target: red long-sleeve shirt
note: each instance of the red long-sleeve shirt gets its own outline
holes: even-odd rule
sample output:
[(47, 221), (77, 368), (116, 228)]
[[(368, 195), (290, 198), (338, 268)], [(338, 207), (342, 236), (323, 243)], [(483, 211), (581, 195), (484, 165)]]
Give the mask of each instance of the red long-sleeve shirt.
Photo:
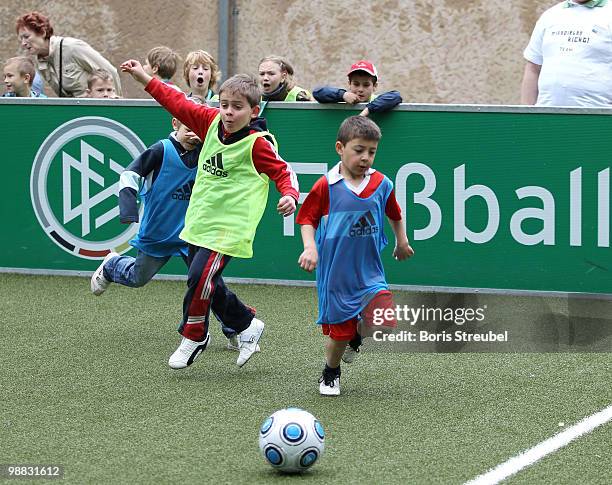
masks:
[[(203, 141), (213, 121), (221, 110), (195, 103), (188, 98), (182, 93), (153, 77), (144, 89), (176, 118), (187, 126)], [(283, 196), (289, 195), (298, 200), (299, 194), (299, 187), (296, 174), (288, 163), (282, 159), (271, 142), (264, 137), (258, 137), (253, 146), (252, 157), (255, 168), (258, 172), (266, 175), (274, 182), (279, 193)], [(259, 118), (249, 125), (249, 130), (241, 130), (237, 133), (231, 134), (225, 131), (221, 122), (219, 138), (222, 142), (233, 143), (248, 135), (265, 129), (265, 121)]]

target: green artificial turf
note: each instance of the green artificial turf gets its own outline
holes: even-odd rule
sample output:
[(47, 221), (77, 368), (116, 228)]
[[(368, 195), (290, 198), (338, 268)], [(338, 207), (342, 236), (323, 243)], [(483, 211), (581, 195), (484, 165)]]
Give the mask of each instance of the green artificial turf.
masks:
[[(260, 352), (242, 370), (235, 365), (237, 353), (225, 350), (226, 341), (216, 321), (211, 324), (212, 346), (189, 368), (179, 371), (168, 369), (167, 360), (181, 339), (176, 331), (184, 289), (183, 282), (154, 281), (140, 290), (113, 285), (100, 298), (91, 295), (87, 278), (0, 274), (1, 331), (0, 376), (0, 463), (57, 464), (65, 466), (65, 479), (53, 483), (210, 483), (219, 484), (284, 483), (343, 484), (366, 483), (463, 483), (560, 431), (559, 422), (568, 426), (612, 403), (610, 353), (443, 353), (385, 352), (366, 348), (355, 364), (343, 365), (342, 395), (336, 399), (319, 397), (317, 380), (323, 364), (323, 337), (315, 324), (316, 300), (314, 288), (230, 285), (245, 302), (254, 306), (266, 324)], [(320, 464), (301, 476), (281, 476), (265, 463), (258, 450), (258, 427), (270, 413), (287, 406), (302, 407), (318, 417), (326, 429), (326, 448)], [(511, 483), (610, 483), (612, 427), (609, 423), (507, 480)]]

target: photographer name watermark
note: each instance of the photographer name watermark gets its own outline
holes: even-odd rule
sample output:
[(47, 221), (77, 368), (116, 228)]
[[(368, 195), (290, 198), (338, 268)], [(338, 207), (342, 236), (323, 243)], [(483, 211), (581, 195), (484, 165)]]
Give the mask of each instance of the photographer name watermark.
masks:
[(443, 332), (430, 332), (425, 330), (415, 331), (401, 331), (397, 333), (388, 333), (378, 330), (373, 332), (373, 339), (378, 342), (464, 342), (508, 342), (509, 334), (507, 330), (501, 333), (490, 331), (483, 333), (472, 333), (461, 330), (457, 330), (453, 332), (441, 331)]

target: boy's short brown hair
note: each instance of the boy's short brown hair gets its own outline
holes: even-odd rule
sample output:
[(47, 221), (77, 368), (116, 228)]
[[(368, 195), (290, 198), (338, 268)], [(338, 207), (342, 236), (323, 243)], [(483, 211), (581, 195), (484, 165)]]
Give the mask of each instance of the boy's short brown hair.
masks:
[(101, 69), (96, 69), (88, 76), (87, 83), (88, 89), (91, 90), (93, 85), (97, 80), (104, 81), (111, 81), (114, 85), (114, 80), (112, 76), (108, 71)]
[(344, 120), (339, 129), (337, 136), (337, 140), (344, 145), (350, 141), (357, 138), (361, 138), (365, 140), (374, 141), (378, 142), (382, 136), (381, 131), (377, 124), (366, 116), (352, 116)]
[(152, 67), (158, 66), (157, 74), (163, 79), (171, 79), (174, 75), (177, 69), (177, 65), (179, 60), (179, 55), (167, 46), (159, 46), (150, 50), (147, 54), (147, 58), (148, 64)]
[(35, 75), (35, 68), (32, 60), (25, 56), (19, 56), (10, 58), (5, 62), (5, 66), (8, 66), (10, 64), (15, 64), (20, 77), (24, 78), (26, 74), (30, 76), (29, 82), (30, 86), (33, 82)]
[(209, 66), (211, 72), (211, 76), (208, 88), (211, 89), (218, 83), (221, 77), (220, 69), (213, 56), (204, 50), (197, 50), (191, 52), (187, 55), (183, 65), (183, 76), (187, 86), (191, 87), (189, 80), (189, 71), (193, 65), (205, 65)]
[(234, 93), (245, 96), (250, 106), (253, 107), (259, 105), (261, 98), (261, 92), (258, 83), (251, 75), (245, 74), (237, 74), (226, 80), (221, 86), (219, 90), (219, 97), (225, 92)]

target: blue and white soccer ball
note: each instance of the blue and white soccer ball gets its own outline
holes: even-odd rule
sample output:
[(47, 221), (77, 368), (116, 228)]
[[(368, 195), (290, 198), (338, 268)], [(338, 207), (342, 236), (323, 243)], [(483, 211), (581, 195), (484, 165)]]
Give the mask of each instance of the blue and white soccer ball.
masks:
[(312, 414), (304, 410), (292, 407), (275, 412), (264, 421), (260, 428), (259, 439), (260, 449), (266, 461), (273, 467), (283, 472), (293, 473), (305, 471), (311, 467), (318, 461), (324, 450), (325, 433), (322, 425)]

